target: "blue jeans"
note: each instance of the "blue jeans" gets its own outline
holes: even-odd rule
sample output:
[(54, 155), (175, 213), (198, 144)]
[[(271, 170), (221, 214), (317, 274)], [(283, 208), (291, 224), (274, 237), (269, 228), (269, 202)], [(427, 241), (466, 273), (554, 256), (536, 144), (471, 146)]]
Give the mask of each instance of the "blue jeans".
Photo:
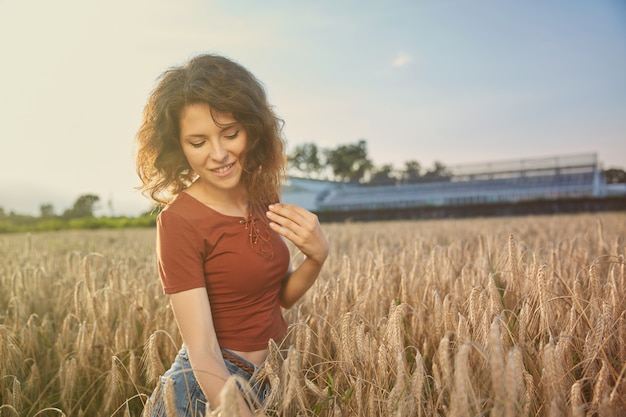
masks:
[[(144, 417), (204, 417), (208, 402), (205, 397), (193, 373), (185, 346), (184, 345), (178, 353), (174, 362), (171, 367), (161, 378), (160, 386), (155, 389), (144, 412)], [(240, 376), (249, 382), (253, 389), (254, 400), (258, 401), (261, 405), (269, 395), (271, 387), (268, 381), (256, 381), (256, 372), (252, 375), (225, 359), (224, 361), (230, 374)], [(164, 392), (165, 384), (168, 379), (172, 380), (175, 396), (175, 406), (178, 416), (171, 416), (166, 414), (164, 399)], [(258, 370), (255, 365), (231, 351), (229, 352)]]

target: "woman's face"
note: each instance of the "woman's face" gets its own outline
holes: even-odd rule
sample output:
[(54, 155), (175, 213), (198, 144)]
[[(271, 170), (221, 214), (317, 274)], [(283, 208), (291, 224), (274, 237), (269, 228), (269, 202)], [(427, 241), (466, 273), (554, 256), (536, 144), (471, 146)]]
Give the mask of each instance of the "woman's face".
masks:
[(180, 115), (180, 143), (184, 154), (191, 168), (198, 176), (200, 180), (208, 189), (220, 192), (229, 191), (241, 191), (241, 177), (243, 172), (242, 157), (247, 145), (247, 134), (242, 125), (233, 118), (232, 114), (212, 111), (208, 104), (198, 103), (185, 106)]

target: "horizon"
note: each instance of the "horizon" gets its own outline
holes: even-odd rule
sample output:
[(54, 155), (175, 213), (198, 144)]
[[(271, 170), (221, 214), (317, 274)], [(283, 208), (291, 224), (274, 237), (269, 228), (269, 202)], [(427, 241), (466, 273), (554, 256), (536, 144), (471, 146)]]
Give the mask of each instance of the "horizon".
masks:
[[(142, 208), (136, 205), (132, 206), (131, 210), (121, 213), (115, 213), (116, 205), (114, 200), (104, 198), (96, 193), (86, 191), (73, 197), (66, 196), (63, 200), (51, 201), (43, 201), (36, 203), (36, 207), (28, 211), (19, 211), (12, 209), (8, 209), (0, 204), (0, 209), (4, 210), (5, 214), (13, 213), (18, 215), (39, 216), (41, 206), (45, 204), (51, 204), (53, 208), (55, 215), (61, 216), (66, 209), (70, 209), (75, 201), (82, 195), (89, 194), (93, 194), (98, 196), (100, 200), (95, 206), (95, 216), (102, 216), (117, 217), (115, 216), (136, 217), (153, 209), (156, 203), (152, 202), (147, 197), (143, 197), (147, 204)], [(534, 162), (554, 160), (556, 164), (560, 159), (580, 161), (582, 157), (585, 161), (596, 160), (599, 170), (614, 169), (619, 169), (624, 170), (624, 166), (604, 167), (601, 162), (597, 158), (597, 152), (555, 155), (547, 155), (535, 158), (511, 159), (487, 161), (475, 162), (450, 166), (443, 164), (446, 168), (455, 170), (459, 169), (464, 173), (463, 168), (475, 168), (483, 165), (486, 167), (490, 166), (507, 165), (534, 161)], [(290, 178), (309, 179), (317, 181), (340, 182), (336, 180), (325, 178), (317, 178), (287, 174), (286, 181)], [(6, 189), (0, 182), (0, 195), (4, 195)], [(422, 166), (422, 175), (431, 167), (427, 167)], [(33, 206), (29, 202), (28, 206)]]

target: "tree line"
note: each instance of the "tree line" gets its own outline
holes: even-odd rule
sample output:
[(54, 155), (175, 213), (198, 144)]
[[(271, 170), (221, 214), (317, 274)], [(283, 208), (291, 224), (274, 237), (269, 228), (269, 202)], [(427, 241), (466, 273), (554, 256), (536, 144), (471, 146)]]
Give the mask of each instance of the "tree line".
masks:
[(12, 212), (6, 213), (4, 209), (0, 206), (0, 233), (60, 230), (69, 229), (93, 229), (150, 227), (155, 225), (156, 211), (144, 213), (136, 217), (119, 216), (115, 217), (100, 216), (96, 217), (97, 204), (100, 200), (99, 196), (92, 194), (83, 194), (76, 199), (72, 206), (66, 209), (60, 214), (55, 213), (53, 205), (49, 203), (41, 204), (39, 216), (25, 215)]
[[(62, 214), (58, 215), (55, 213), (53, 204), (48, 203), (40, 204), (40, 213), (39, 217), (42, 219), (51, 219), (58, 218), (66, 220), (94, 217), (94, 212), (96, 208), (96, 205), (100, 200), (99, 196), (92, 194), (84, 194), (79, 196), (70, 208), (64, 210)], [(4, 208), (0, 207), (0, 218), (20, 216), (25, 216), (13, 212), (7, 213), (5, 212)]]
[[(314, 143), (305, 143), (298, 145), (288, 154), (289, 170), (290, 175), (313, 179), (319, 179), (353, 183), (361, 183), (373, 185), (385, 185), (406, 184), (424, 182), (449, 181), (453, 175), (442, 162), (434, 161), (432, 168), (424, 169), (418, 161), (414, 160), (405, 161), (402, 167), (398, 169), (391, 164), (384, 164), (380, 166), (375, 166), (368, 153), (366, 140), (362, 139), (356, 143), (339, 145), (335, 148), (320, 148)], [(607, 184), (626, 183), (626, 171), (618, 168), (603, 169), (603, 174)]]
[[(386, 185), (407, 184), (423, 182), (449, 181), (453, 175), (442, 162), (435, 161), (431, 167), (425, 170), (417, 160), (408, 160), (398, 169), (391, 164), (375, 165), (369, 155), (366, 140), (362, 139), (355, 143), (343, 144), (333, 148), (320, 148), (314, 143), (304, 143), (295, 147), (287, 156), (290, 175), (304, 178), (376, 185)], [(60, 214), (56, 214), (53, 205), (49, 203), (41, 204), (39, 217), (8, 212), (0, 206), (0, 233), (39, 230), (130, 227), (151, 227), (154, 223), (158, 209), (144, 213), (135, 218), (95, 216), (100, 197), (94, 194), (83, 194), (76, 199), (72, 206), (66, 209)], [(618, 168), (611, 168), (602, 171), (607, 184), (626, 184), (626, 171)]]
[(373, 185), (390, 185), (402, 183), (408, 183), (446, 181), (451, 178), (451, 174), (442, 162), (436, 161), (430, 169), (423, 169), (422, 165), (416, 160), (407, 160), (399, 170), (391, 164), (376, 166), (368, 155), (367, 144), (366, 140), (362, 139), (356, 143), (339, 145), (335, 148), (320, 148), (314, 143), (304, 143), (297, 146), (288, 154), (289, 174), (295, 176), (314, 179), (320, 179), (354, 183), (365, 183)]

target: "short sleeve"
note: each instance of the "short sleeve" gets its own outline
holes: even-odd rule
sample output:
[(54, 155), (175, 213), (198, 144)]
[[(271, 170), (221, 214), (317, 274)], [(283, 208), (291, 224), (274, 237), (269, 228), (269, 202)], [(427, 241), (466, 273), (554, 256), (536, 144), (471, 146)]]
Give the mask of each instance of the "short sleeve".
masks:
[(178, 214), (165, 210), (159, 214), (157, 221), (157, 262), (164, 293), (169, 294), (206, 286), (203, 267), (203, 244), (192, 225)]

